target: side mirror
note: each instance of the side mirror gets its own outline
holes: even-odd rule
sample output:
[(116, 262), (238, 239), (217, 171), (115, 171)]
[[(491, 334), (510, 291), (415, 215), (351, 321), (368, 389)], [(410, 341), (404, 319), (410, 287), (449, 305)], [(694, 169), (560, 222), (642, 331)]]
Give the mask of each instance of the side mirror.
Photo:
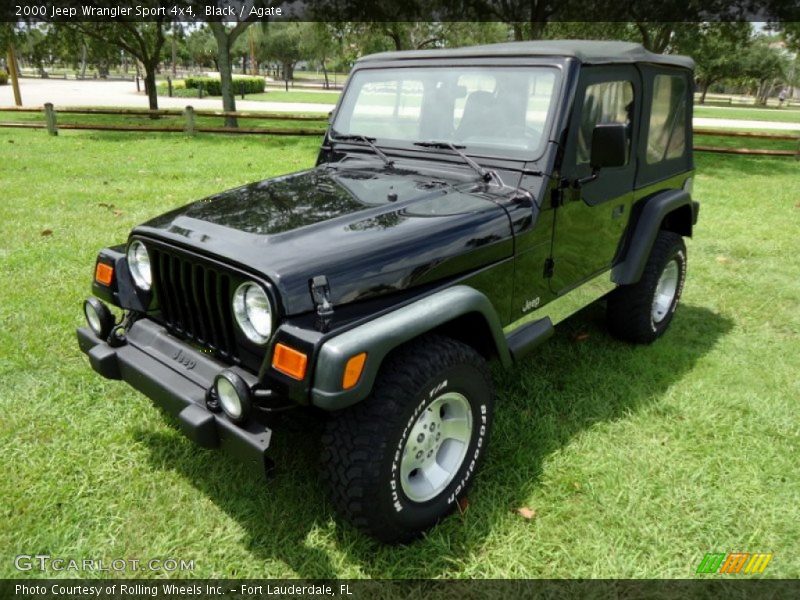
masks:
[(627, 126), (620, 123), (597, 124), (592, 132), (590, 164), (594, 171), (607, 167), (619, 167), (625, 165), (627, 157)]

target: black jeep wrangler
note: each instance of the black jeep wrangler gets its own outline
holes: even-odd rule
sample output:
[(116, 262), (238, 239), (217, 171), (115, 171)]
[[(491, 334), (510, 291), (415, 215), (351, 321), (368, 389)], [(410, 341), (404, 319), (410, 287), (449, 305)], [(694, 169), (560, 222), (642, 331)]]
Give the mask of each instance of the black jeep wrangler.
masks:
[[(605, 298), (610, 333), (629, 342), (650, 343), (663, 334), (671, 321), (684, 284), (686, 268), (685, 236), (691, 236), (699, 208), (692, 200), (692, 60), (686, 57), (655, 55), (631, 43), (557, 41), (379, 54), (358, 60), (333, 114), (315, 168), (224, 192), (157, 217), (135, 228), (126, 244), (102, 250), (96, 260), (93, 296), (84, 303), (88, 327), (77, 330), (80, 346), (101, 376), (124, 380), (176, 416), (186, 434), (199, 445), (227, 449), (263, 472), (269, 463), (270, 413), (292, 407), (315, 407), (329, 413), (322, 441), (322, 476), (339, 511), (369, 534), (388, 542), (410, 540), (452, 510), (470, 484), (486, 449), (494, 411), (489, 359), (510, 367), (551, 335), (556, 324), (593, 301)], [(123, 309), (118, 320), (106, 304)]]

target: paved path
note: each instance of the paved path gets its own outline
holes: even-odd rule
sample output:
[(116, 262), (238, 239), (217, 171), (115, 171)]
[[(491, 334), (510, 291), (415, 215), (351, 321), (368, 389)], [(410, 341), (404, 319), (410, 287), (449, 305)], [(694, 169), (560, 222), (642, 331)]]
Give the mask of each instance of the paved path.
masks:
[[(91, 80), (86, 81), (47, 79), (21, 79), (21, 90), (23, 105), (31, 107), (37, 107), (52, 101), (56, 107), (95, 106), (132, 107), (147, 108), (147, 98), (142, 92), (137, 93), (134, 82)], [(695, 127), (710, 127), (742, 129), (766, 129), (786, 131), (800, 131), (800, 122), (794, 123), (716, 118), (694, 117)], [(314, 113), (327, 113), (335, 107), (331, 104), (299, 103), (236, 100), (237, 110)], [(221, 109), (221, 98), (177, 98), (159, 97), (159, 108), (182, 108), (189, 104), (198, 109)], [(13, 106), (13, 95), (11, 85), (0, 86), (0, 106)]]
[[(20, 86), (23, 104), (27, 107), (38, 107), (50, 101), (57, 107), (95, 106), (100, 107), (126, 107), (147, 108), (148, 104), (147, 98), (143, 92), (136, 92), (135, 82), (93, 80), (89, 81), (47, 79), (25, 79), (20, 80)], [(334, 108), (334, 104), (296, 103), (260, 101), (249, 101), (236, 98), (236, 110), (271, 111), (310, 113), (326, 113)], [(172, 98), (159, 96), (159, 108), (183, 108), (189, 104), (198, 109), (222, 109), (221, 98)], [(0, 86), (0, 107), (14, 106), (12, 85)]]
[(800, 132), (800, 123), (748, 120), (716, 118), (693, 117), (693, 123), (695, 127), (710, 128), (749, 129), (765, 129), (787, 131), (796, 131)]

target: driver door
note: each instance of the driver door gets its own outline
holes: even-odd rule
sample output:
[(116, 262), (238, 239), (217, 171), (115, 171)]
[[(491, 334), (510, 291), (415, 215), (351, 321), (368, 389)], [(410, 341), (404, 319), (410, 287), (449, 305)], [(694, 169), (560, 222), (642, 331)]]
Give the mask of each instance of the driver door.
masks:
[(592, 133), (595, 126), (602, 123), (621, 123), (626, 125), (628, 133), (626, 162), (623, 166), (600, 169), (597, 179), (581, 186), (564, 189), (560, 204), (555, 210), (551, 259), (550, 290), (558, 295), (562, 294), (586, 280), (610, 268), (628, 220), (633, 198), (633, 191), (636, 168), (636, 142), (640, 110), (641, 80), (637, 68), (626, 65), (584, 67), (571, 118), (568, 140), (565, 150), (561, 176), (569, 183), (592, 174), (590, 163)]

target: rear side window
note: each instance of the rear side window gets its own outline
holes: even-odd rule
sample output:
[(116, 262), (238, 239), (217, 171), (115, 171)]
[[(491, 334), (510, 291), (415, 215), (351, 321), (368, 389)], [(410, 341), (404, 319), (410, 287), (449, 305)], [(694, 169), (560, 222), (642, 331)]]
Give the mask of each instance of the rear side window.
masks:
[(685, 105), (686, 93), (686, 82), (683, 77), (668, 75), (655, 75), (653, 85), (653, 98), (650, 115), (647, 144), (646, 158), (648, 165), (683, 156), (685, 151), (686, 115)]
[(577, 165), (589, 163), (591, 152), (591, 138), (595, 125), (611, 123), (625, 124), (628, 128), (628, 158), (630, 154), (631, 128), (631, 121), (633, 113), (633, 87), (631, 81), (610, 81), (589, 85), (586, 89), (578, 136), (576, 161)]

